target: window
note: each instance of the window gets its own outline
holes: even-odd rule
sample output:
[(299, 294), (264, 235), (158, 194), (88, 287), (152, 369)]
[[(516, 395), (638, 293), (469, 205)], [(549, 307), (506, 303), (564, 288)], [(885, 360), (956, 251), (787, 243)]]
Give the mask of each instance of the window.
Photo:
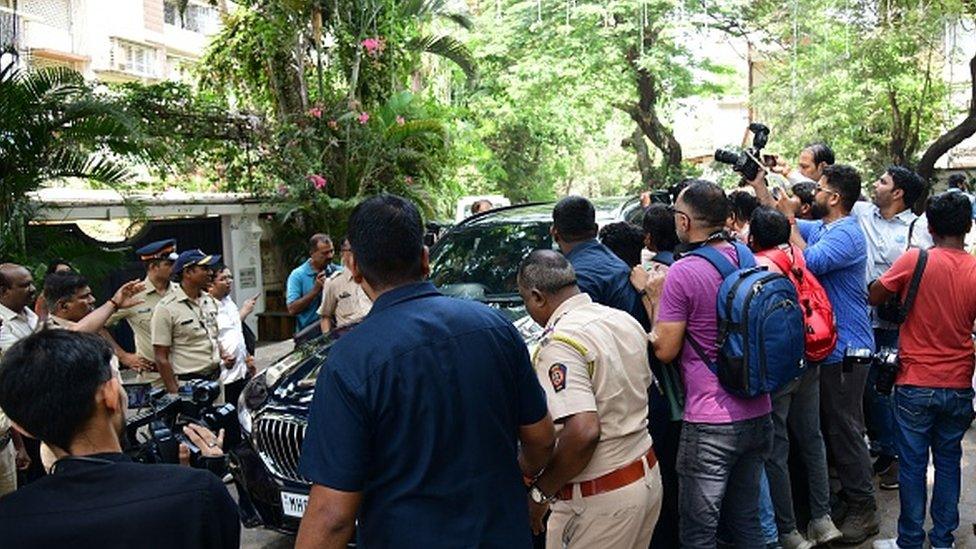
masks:
[(114, 55), (113, 64), (116, 69), (125, 72), (145, 76), (154, 77), (158, 75), (156, 50), (153, 48), (133, 43), (121, 41), (117, 41)]
[(175, 26), (194, 32), (209, 34), (216, 32), (218, 23), (218, 11), (210, 6), (199, 5), (191, 3), (187, 4), (185, 10), (181, 15), (177, 2), (173, 1), (166, 1), (164, 4), (164, 23)]
[(167, 1), (168, 2), (164, 2), (164, 22), (167, 24), (177, 26), (181, 26), (181, 20), (178, 7), (176, 3)]
[(189, 4), (184, 15), (184, 28), (191, 31), (210, 34), (216, 30), (217, 14), (216, 10), (211, 7)]

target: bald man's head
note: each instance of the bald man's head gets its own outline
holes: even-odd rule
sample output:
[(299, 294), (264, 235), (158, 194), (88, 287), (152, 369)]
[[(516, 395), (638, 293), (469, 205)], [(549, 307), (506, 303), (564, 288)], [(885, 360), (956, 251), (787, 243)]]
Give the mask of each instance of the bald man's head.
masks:
[(2, 263), (0, 267), (0, 303), (12, 311), (18, 313), (33, 302), (35, 291), (32, 274), (24, 267), (13, 263)]

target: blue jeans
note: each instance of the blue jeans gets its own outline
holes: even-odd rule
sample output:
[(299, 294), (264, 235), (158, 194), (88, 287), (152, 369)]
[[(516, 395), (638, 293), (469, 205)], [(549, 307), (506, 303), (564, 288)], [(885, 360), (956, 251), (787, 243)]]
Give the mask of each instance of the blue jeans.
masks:
[(776, 522), (776, 518), (770, 493), (770, 488), (765, 469), (763, 469), (760, 476), (760, 492), (759, 511), (760, 525), (764, 539), (767, 544), (772, 543), (778, 543), (779, 535)]
[[(897, 457), (897, 446), (895, 421), (890, 397), (879, 393), (874, 389), (879, 369), (872, 363), (869, 371), (864, 398), (864, 403), (867, 428), (869, 436), (880, 454), (892, 457)], [(898, 350), (898, 330), (876, 329), (874, 331), (876, 350), (886, 347)]]
[(929, 532), (929, 541), (933, 547), (952, 547), (954, 540), (953, 533), (959, 525), (960, 465), (962, 454), (961, 441), (973, 418), (973, 390), (897, 386), (894, 392), (894, 414), (898, 430), (898, 442), (901, 459), (899, 476), (900, 514), (898, 522), (898, 546), (905, 549), (921, 548), (925, 540), (924, 524), (927, 493), (926, 475), (930, 449), (935, 470), (935, 479), (930, 510), (934, 528)]
[(757, 418), (724, 424), (683, 423), (678, 454), (680, 535), (681, 548), (690, 549), (715, 549), (720, 516), (729, 530), (736, 547), (753, 548), (765, 546), (759, 519), (760, 477), (764, 461), (772, 445), (772, 422), (769, 414)]

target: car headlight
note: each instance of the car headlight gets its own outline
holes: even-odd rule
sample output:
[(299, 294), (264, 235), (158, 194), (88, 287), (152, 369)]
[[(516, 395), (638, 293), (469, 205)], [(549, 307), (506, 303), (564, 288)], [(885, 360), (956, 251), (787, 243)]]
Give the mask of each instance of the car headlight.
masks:
[(252, 414), (268, 399), (268, 394), (267, 377), (265, 373), (261, 373), (248, 382), (241, 393), (237, 404), (238, 418), (243, 431), (249, 435), (252, 430)]

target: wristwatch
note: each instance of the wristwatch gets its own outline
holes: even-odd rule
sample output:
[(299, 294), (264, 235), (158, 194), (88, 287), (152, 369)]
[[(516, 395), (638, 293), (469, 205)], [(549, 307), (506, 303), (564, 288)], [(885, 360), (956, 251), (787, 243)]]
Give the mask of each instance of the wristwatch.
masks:
[(532, 501), (537, 504), (541, 505), (550, 503), (552, 501), (553, 497), (546, 496), (536, 485), (531, 485), (529, 492), (529, 496)]

